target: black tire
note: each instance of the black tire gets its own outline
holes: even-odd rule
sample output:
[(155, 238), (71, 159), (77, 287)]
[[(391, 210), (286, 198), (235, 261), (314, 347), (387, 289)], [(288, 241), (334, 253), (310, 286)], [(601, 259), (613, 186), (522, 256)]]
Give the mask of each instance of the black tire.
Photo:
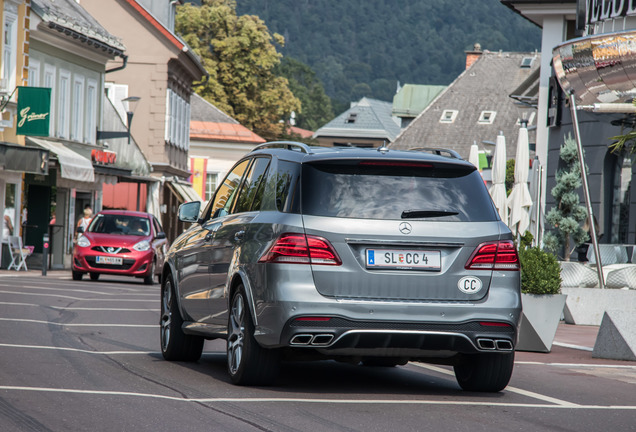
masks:
[(149, 285), (153, 285), (154, 283), (155, 271), (155, 267), (156, 265), (154, 259), (151, 264), (151, 268), (150, 271), (147, 276), (144, 277), (144, 284)]
[(99, 273), (90, 273), (90, 279), (93, 281), (97, 281), (99, 279), (100, 275)]
[(232, 297), (228, 320), (227, 355), (227, 369), (233, 383), (237, 385), (269, 385), (274, 382), (280, 368), (279, 351), (275, 349), (266, 349), (260, 346), (254, 337), (254, 326), (247, 302), (244, 287), (240, 284)]
[(498, 392), (504, 389), (508, 384), (510, 380), (514, 366), (514, 352), (507, 354), (488, 353), (470, 354), (461, 355), (459, 362), (454, 367), (455, 374), (457, 381), (463, 390), (481, 392)]
[(72, 271), (72, 278), (74, 281), (78, 281), (82, 280), (83, 274), (84, 273), (80, 272)]
[(171, 361), (181, 361), (196, 362), (201, 356), (204, 342), (204, 338), (199, 336), (187, 335), (183, 332), (182, 328), (183, 320), (179, 311), (174, 289), (172, 276), (168, 275), (165, 280), (161, 290), (161, 307), (160, 330), (161, 348), (164, 359)]

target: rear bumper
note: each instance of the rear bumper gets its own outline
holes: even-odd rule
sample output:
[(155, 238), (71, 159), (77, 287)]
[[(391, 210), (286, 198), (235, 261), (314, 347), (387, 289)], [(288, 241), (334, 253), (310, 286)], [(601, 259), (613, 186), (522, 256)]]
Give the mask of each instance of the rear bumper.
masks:
[[(271, 348), (290, 347), (302, 349), (312, 348), (331, 355), (353, 355), (396, 356), (397, 351), (410, 358), (433, 356), (449, 356), (460, 353), (512, 351), (517, 341), (517, 330), (521, 315), (520, 281), (518, 272), (495, 272), (485, 295), (477, 301), (449, 301), (354, 299), (328, 297), (317, 293), (310, 270), (303, 275), (301, 265), (287, 270), (296, 274), (283, 279), (280, 273), (271, 273), (262, 286), (250, 286), (256, 328), (255, 338), (262, 346)], [(329, 321), (297, 321), (299, 317), (329, 318)], [(479, 323), (498, 323), (505, 326), (486, 326)], [(448, 290), (456, 290), (457, 286), (449, 286)]]
[(304, 316), (301, 321), (295, 318), (287, 322), (281, 335), (281, 345), (297, 348), (313, 348), (326, 355), (339, 356), (352, 356), (405, 357), (414, 358), (432, 356), (442, 357), (462, 353), (491, 352), (513, 352), (517, 336), (517, 327), (512, 321), (501, 325), (493, 326), (486, 322), (471, 321), (462, 323), (398, 322), (356, 321), (334, 316), (325, 321), (306, 321)]

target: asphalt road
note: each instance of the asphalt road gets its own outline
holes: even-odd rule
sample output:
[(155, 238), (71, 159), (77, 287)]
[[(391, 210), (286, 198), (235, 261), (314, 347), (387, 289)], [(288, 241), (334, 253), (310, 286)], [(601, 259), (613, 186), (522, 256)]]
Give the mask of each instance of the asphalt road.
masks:
[(225, 372), (224, 342), (206, 341), (203, 358), (195, 364), (164, 362), (159, 350), (159, 285), (145, 286), (141, 280), (103, 277), (97, 282), (70, 280), (70, 274), (57, 272), (48, 276), (2, 272), (0, 276), (0, 431), (312, 431), (613, 431), (636, 431), (636, 363), (593, 359), (590, 352), (555, 346), (551, 354), (517, 353), (516, 367), (509, 388), (497, 394), (468, 393), (459, 389), (450, 368), (414, 363), (394, 368), (373, 368), (330, 362), (286, 363), (277, 387), (251, 388), (232, 386)]

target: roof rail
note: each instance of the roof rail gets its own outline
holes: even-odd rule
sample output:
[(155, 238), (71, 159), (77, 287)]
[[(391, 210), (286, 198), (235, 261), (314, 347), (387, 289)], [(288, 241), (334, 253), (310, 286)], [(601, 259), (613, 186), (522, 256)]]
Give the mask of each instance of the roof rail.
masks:
[(426, 152), (434, 154), (453, 158), (463, 160), (463, 158), (456, 151), (449, 149), (444, 148), (422, 147), (414, 147), (406, 150), (409, 151), (417, 151)]
[(314, 154), (310, 147), (306, 144), (298, 142), (292, 141), (274, 141), (261, 144), (255, 147), (252, 151), (254, 151), (266, 148), (284, 148), (290, 150), (297, 151), (301, 151), (307, 154)]

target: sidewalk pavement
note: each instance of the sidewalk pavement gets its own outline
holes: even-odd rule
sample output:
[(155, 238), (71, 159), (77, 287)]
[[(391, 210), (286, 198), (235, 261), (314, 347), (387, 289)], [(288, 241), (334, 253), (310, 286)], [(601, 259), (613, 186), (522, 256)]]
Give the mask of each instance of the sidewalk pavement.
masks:
[[(516, 361), (523, 361), (545, 363), (566, 363), (589, 364), (620, 364), (633, 366), (634, 362), (592, 358), (592, 353), (599, 330), (599, 326), (572, 325), (561, 322), (558, 326), (552, 348), (550, 353), (538, 353), (517, 351), (516, 356)], [(31, 278), (50, 278), (71, 280), (71, 270), (47, 270), (47, 276), (43, 276), (41, 269), (31, 269), (27, 271), (0, 270), (0, 278), (19, 278), (27, 276)]]
[[(22, 270), (18, 271), (12, 270), (0, 269), (0, 277), (21, 277), (25, 276), (32, 277), (42, 277), (42, 270), (38, 268), (39, 269), (30, 269), (27, 271)], [(47, 277), (58, 278), (71, 278), (71, 270), (47, 270)]]

